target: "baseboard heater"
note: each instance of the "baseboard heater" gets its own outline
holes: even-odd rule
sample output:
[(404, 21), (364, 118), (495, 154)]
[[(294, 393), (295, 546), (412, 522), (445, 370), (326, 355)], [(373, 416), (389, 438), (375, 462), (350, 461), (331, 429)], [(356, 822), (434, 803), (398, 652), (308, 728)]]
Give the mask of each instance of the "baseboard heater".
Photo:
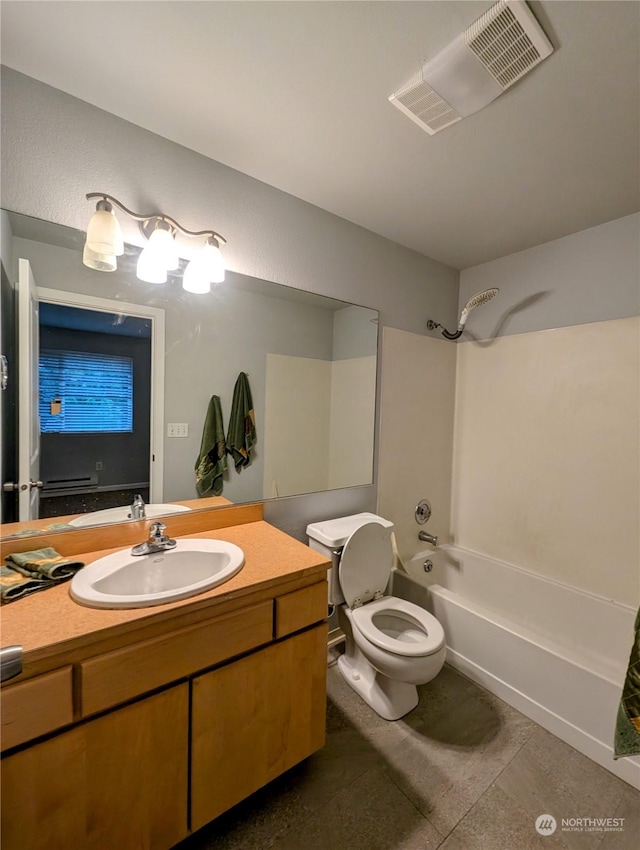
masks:
[(52, 490), (67, 492), (70, 490), (84, 490), (90, 488), (95, 488), (98, 482), (98, 476), (90, 476), (74, 478), (56, 479), (50, 479), (44, 482), (43, 491), (54, 491)]
[(55, 497), (81, 494), (87, 492), (94, 494), (116, 491), (141, 491), (149, 488), (149, 481), (139, 482), (131, 482), (98, 486), (98, 476), (88, 476), (71, 479), (50, 479), (44, 482), (42, 493), (43, 497)]

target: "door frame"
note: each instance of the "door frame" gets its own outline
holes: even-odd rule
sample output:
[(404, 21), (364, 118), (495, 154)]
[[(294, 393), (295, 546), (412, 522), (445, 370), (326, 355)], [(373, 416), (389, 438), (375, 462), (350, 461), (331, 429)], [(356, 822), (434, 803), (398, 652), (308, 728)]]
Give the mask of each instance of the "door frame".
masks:
[(39, 297), (36, 283), (30, 261), (20, 257), (18, 264), (17, 296), (18, 418), (18, 458), (17, 481), (20, 488), (18, 494), (18, 521), (23, 522), (38, 518), (40, 493), (40, 449), (41, 445), (38, 402), (39, 392), (38, 367), (39, 337)]
[(99, 312), (122, 313), (138, 318), (145, 318), (151, 320), (151, 387), (150, 412), (149, 498), (150, 503), (163, 503), (164, 441), (164, 391), (165, 369), (165, 309), (121, 301), (115, 301), (85, 294), (38, 287), (37, 290), (39, 301), (66, 306), (77, 307)]

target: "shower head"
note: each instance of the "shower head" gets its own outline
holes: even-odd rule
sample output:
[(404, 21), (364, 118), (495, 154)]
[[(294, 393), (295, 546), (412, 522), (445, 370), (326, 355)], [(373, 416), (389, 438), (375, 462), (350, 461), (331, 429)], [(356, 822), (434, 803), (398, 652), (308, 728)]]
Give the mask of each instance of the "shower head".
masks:
[(474, 295), (466, 304), (462, 311), (458, 327), (459, 331), (463, 329), (466, 323), (470, 311), (476, 307), (486, 303), (498, 294), (499, 290), (498, 288), (490, 288)]
[[(474, 295), (466, 304), (461, 313), (460, 318), (456, 332), (452, 333), (443, 328), (442, 335), (446, 338), (452, 340), (458, 339), (461, 335), (466, 324), (469, 312), (476, 307), (486, 303), (499, 293), (499, 288), (490, 288)], [(427, 329), (434, 330), (443, 326), (430, 319), (427, 323)]]

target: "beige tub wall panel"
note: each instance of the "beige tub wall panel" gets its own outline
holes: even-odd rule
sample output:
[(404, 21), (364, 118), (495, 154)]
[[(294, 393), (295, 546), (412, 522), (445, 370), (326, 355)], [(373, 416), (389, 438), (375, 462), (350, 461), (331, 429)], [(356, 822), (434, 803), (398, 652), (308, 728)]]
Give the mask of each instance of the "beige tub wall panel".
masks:
[(373, 474), (374, 427), (375, 417), (376, 355), (332, 361), (329, 439), (329, 488), (333, 489), (371, 483)]
[(452, 518), (455, 543), (574, 586), (628, 604), (637, 604), (639, 596), (640, 448), (640, 320), (636, 317), (515, 335), (481, 343), (467, 342), (458, 345)]
[(268, 353), (266, 371), (265, 411), (264, 436), (262, 450), (264, 454), (264, 498), (327, 490), (328, 484), (327, 458), (329, 453), (329, 408), (331, 392), (331, 361)]
[[(400, 555), (409, 555), (429, 546), (418, 541), (418, 533), (421, 528), (438, 535), (442, 543), (449, 539), (456, 358), (456, 343), (385, 327), (383, 331), (379, 460), (378, 513), (394, 522)], [(415, 506), (421, 498), (429, 498), (434, 512), (427, 526), (419, 526), (414, 519)]]

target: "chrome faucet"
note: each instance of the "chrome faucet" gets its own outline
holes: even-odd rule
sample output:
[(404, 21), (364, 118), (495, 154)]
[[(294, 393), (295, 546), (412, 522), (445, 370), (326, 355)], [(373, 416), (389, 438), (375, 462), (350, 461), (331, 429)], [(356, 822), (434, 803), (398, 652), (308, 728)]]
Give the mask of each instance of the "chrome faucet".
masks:
[(161, 522), (153, 522), (150, 527), (148, 540), (133, 547), (131, 551), (131, 555), (138, 556), (156, 553), (168, 550), (174, 548), (177, 544), (176, 540), (165, 536), (166, 525)]
[(146, 518), (145, 503), (141, 495), (135, 495), (132, 503), (130, 507), (130, 518), (135, 519), (142, 519)]
[(434, 547), (438, 545), (438, 540), (437, 536), (432, 535), (425, 531), (420, 531), (418, 535), (420, 541), (429, 543), (434, 546)]

